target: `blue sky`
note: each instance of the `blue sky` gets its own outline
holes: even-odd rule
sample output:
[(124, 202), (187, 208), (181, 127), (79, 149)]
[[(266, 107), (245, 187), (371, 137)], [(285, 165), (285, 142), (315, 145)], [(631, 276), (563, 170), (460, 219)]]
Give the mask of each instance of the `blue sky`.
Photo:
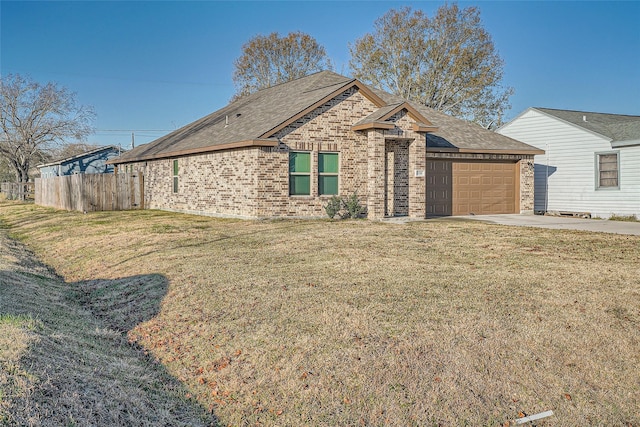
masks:
[[(232, 79), (233, 62), (241, 53), (241, 46), (254, 35), (278, 32), (283, 35), (298, 30), (310, 34), (325, 47), (337, 73), (349, 75), (349, 44), (373, 29), (373, 22), (391, 8), (410, 6), (432, 15), (443, 2), (352, 1), (240, 1), (236, 2), (202, 1), (109, 1), (39, 2), (1, 0), (0, 5), (0, 72), (28, 75), (40, 82), (54, 81), (74, 91), (82, 104), (92, 105), (97, 112), (96, 131), (87, 141), (96, 144), (130, 145), (132, 131), (138, 146), (223, 107), (235, 92)], [(479, 6), (483, 23), (505, 63), (505, 84), (515, 89), (507, 119), (512, 118), (530, 106), (640, 115), (640, 2), (579, 2), (575, 1), (535, 2), (478, 1), (457, 3), (462, 7)]]

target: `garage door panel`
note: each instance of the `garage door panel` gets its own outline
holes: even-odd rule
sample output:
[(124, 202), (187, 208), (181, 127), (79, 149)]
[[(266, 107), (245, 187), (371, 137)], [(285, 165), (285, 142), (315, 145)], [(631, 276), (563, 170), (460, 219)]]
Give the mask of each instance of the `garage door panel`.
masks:
[(447, 216), (452, 215), (452, 203), (453, 197), (452, 193), (453, 183), (453, 166), (451, 161), (427, 161), (427, 215), (434, 216)]
[[(427, 212), (431, 215), (465, 215), (471, 213), (478, 214), (515, 213), (517, 205), (516, 194), (517, 172), (517, 164), (504, 162), (460, 161), (450, 161), (430, 160), (427, 165), (430, 175), (427, 180)], [(432, 192), (434, 188), (442, 190), (439, 192)]]

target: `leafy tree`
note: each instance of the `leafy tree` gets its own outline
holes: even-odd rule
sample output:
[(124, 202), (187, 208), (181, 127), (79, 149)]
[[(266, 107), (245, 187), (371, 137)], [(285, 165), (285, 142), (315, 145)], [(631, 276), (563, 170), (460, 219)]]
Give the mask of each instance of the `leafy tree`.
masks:
[(233, 78), (237, 91), (234, 97), (236, 98), (282, 83), (297, 79), (318, 71), (332, 68), (324, 48), (313, 37), (301, 32), (292, 32), (282, 38), (275, 32), (267, 36), (257, 35), (243, 45), (242, 54), (234, 63), (235, 68)]
[(498, 125), (501, 121), (503, 112), (510, 108), (508, 100), (514, 89), (502, 86), (503, 62), (496, 50), (490, 35), (482, 26), (479, 9), (475, 7), (459, 8), (456, 4), (450, 5), (445, 4), (438, 9), (434, 17), (430, 19), (424, 12), (406, 7), (398, 10), (391, 9), (374, 23), (374, 32), (365, 35), (349, 46), (351, 55), (350, 65), (356, 78), (405, 98), (461, 118), (474, 121), (488, 128)]
[(4, 157), (14, 170), (17, 182), (28, 182), (28, 174), (31, 163), (42, 159), (42, 152), (65, 142), (68, 138), (82, 139), (92, 132), (90, 123), (94, 116), (93, 110), (89, 107), (78, 105), (74, 93), (51, 82), (44, 85), (19, 75), (9, 75), (0, 79), (0, 156)]

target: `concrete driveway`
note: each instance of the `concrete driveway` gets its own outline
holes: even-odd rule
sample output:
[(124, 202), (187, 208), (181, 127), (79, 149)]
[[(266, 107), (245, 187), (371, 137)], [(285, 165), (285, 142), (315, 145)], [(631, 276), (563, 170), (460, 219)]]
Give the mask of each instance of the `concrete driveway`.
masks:
[(634, 235), (640, 235), (640, 222), (611, 221), (607, 220), (583, 219), (579, 218), (520, 214), (502, 214), (496, 215), (461, 216), (456, 218), (461, 218), (488, 222), (502, 225), (536, 227), (552, 229), (579, 230), (608, 233)]

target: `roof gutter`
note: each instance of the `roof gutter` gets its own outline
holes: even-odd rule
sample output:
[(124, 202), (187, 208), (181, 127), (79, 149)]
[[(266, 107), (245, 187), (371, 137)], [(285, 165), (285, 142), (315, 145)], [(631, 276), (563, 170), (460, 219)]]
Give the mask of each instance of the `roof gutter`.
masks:
[(612, 148), (620, 148), (625, 147), (636, 146), (640, 145), (640, 139), (635, 140), (616, 141), (612, 141), (611, 144)]
[(453, 153), (476, 154), (496, 154), (519, 155), (538, 155), (546, 153), (544, 150), (536, 149), (526, 150), (518, 149), (514, 150), (504, 149), (476, 149), (454, 148), (447, 148), (427, 147), (426, 151), (433, 153)]
[(203, 154), (217, 151), (253, 147), (277, 147), (280, 141), (273, 139), (255, 139), (253, 140), (248, 140), (235, 142), (188, 149), (169, 152), (145, 156), (140, 156), (130, 159), (124, 158), (116, 158), (105, 162), (108, 164), (116, 164), (133, 163), (143, 161), (163, 159), (183, 156), (195, 154)]

